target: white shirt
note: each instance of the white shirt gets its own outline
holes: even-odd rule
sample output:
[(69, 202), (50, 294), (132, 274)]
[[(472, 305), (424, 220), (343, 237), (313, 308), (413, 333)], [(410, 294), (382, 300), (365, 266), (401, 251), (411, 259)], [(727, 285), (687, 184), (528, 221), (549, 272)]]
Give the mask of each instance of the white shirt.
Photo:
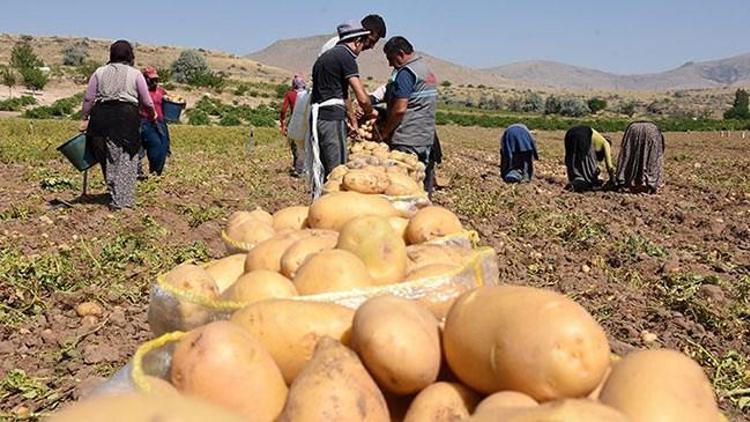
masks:
[(335, 46), (339, 41), (339, 36), (337, 35), (328, 40), (322, 47), (318, 55), (319, 56)]

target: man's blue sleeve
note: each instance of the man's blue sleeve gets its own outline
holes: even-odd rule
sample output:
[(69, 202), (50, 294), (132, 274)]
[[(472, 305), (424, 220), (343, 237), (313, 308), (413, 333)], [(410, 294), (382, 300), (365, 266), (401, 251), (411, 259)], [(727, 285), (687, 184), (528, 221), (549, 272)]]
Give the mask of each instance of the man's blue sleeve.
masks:
[(414, 88), (416, 83), (416, 77), (410, 70), (406, 69), (401, 69), (397, 74), (394, 81), (394, 85), (393, 98), (409, 98), (412, 93), (414, 92)]

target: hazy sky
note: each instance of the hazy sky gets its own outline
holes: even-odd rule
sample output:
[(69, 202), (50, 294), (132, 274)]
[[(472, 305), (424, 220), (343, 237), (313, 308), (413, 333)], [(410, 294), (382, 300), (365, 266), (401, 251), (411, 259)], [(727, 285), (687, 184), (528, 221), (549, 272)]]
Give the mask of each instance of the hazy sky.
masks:
[(404, 35), (420, 50), (467, 66), (484, 67), (531, 59), (547, 59), (619, 73), (640, 73), (666, 70), (690, 61), (714, 59), (750, 52), (750, 0), (635, 0), (623, 1), (589, 0), (547, 1), (465, 0), (440, 2), (421, 0), (380, 0), (375, 2), (318, 0), (290, 1), (251, 1), (129, 0), (125, 1), (43, 0), (3, 1), (0, 32), (46, 35), (71, 35), (104, 38), (123, 38), (148, 43), (210, 48), (243, 54), (260, 49), (277, 39), (333, 32), (338, 23), (359, 18), (368, 13), (379, 13), (386, 19), (389, 35)]

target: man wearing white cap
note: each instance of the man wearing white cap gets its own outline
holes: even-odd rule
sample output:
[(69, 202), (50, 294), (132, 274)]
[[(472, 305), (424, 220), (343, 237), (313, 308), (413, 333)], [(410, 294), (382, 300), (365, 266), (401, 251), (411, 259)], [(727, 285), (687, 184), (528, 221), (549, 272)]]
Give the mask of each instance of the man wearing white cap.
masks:
[(312, 116), (310, 129), (312, 133), (308, 145), (308, 152), (306, 158), (312, 190), (313, 198), (319, 197), (322, 192), (322, 186), (328, 174), (337, 166), (346, 162), (347, 156), (346, 138), (348, 129), (347, 117), (350, 121), (350, 126), (356, 127), (356, 119), (347, 113), (346, 103), (350, 86), (354, 92), (358, 103), (367, 117), (375, 117), (376, 113), (372, 107), (370, 99), (361, 82), (356, 60), (360, 52), (368, 45), (371, 32), (358, 24), (348, 23), (338, 26), (339, 43), (321, 55), (315, 62), (312, 72), (313, 85), (311, 101)]

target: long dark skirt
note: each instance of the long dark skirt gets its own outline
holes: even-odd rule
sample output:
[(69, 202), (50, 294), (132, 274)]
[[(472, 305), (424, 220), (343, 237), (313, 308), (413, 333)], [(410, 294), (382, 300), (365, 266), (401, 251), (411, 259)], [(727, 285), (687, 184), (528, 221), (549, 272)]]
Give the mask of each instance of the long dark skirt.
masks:
[(617, 172), (615, 176), (615, 182), (618, 187), (632, 190), (637, 192), (644, 191), (655, 193), (662, 183), (662, 179), (665, 143), (663, 135), (657, 126), (650, 122), (634, 122), (629, 125), (624, 135), (618, 159)]
[(565, 140), (565, 162), (568, 181), (572, 189), (576, 191), (586, 191), (601, 186), (602, 183), (599, 178), (600, 171), (597, 164), (596, 155), (593, 148), (592, 139), (593, 130), (589, 127), (583, 126), (579, 126), (571, 129), (566, 133)]

